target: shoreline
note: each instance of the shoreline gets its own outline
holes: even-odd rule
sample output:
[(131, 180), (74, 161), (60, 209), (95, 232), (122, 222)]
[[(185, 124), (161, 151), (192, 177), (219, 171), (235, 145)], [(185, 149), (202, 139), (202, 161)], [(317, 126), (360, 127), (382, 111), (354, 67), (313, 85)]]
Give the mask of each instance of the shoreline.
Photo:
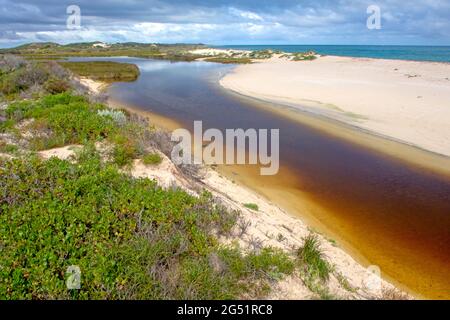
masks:
[[(265, 242), (270, 242), (273, 246), (281, 246), (267, 234), (276, 231), (291, 239), (294, 243), (299, 244), (303, 238), (312, 227), (316, 230), (314, 225), (306, 217), (286, 211), (284, 207), (274, 203), (267, 195), (261, 193), (245, 183), (246, 177), (239, 175), (244, 181), (234, 182), (235, 168), (230, 166), (231, 172), (220, 166), (216, 169), (206, 167), (206, 177), (202, 181), (206, 187), (216, 195), (218, 195), (231, 206), (251, 215), (250, 221), (260, 220), (255, 227), (264, 231), (253, 230)], [(362, 261), (364, 258), (349, 247), (343, 244), (339, 236), (339, 245), (319, 231), (320, 240), (331, 263), (335, 264), (339, 271), (348, 277), (353, 286), (361, 288), (365, 277), (370, 276), (366, 268), (369, 264)], [(120, 107), (129, 111), (151, 119), (151, 124), (166, 130), (172, 130), (180, 126), (175, 121), (117, 101), (109, 100), (108, 104), (113, 108)], [(407, 293), (412, 297), (422, 297), (417, 293), (409, 290), (384, 274), (381, 278), (383, 288), (390, 290), (400, 290)], [(297, 291), (300, 284), (294, 284), (297, 280), (288, 279), (277, 298), (296, 299), (289, 287), (294, 285)], [(244, 202), (249, 202), (249, 198), (261, 208), (267, 208), (262, 218), (243, 206)], [(295, 226), (296, 232), (289, 230), (284, 226)], [(153, 169), (152, 176), (158, 180), (158, 175)], [(281, 245), (286, 251), (292, 244), (287, 245)], [(299, 200), (306, 201), (306, 197)], [(144, 176), (147, 174), (141, 172)], [(184, 180), (182, 184), (186, 185)]]
[(424, 149), (419, 146), (399, 140), (389, 136), (334, 119), (325, 115), (308, 110), (304, 110), (280, 103), (259, 98), (241, 93), (231, 89), (221, 86), (224, 93), (231, 95), (238, 99), (250, 104), (254, 107), (261, 108), (308, 126), (319, 130), (334, 137), (338, 137), (362, 147), (373, 151), (382, 156), (388, 156), (397, 161), (412, 168), (424, 170), (431, 174), (435, 174), (450, 179), (450, 156), (448, 156)]
[[(401, 61), (414, 62), (437, 63), (450, 64), (450, 61), (423, 60), (419, 60), (399, 58), (370, 57), (364, 56), (339, 55), (337, 54), (329, 54), (317, 52), (315, 51), (313, 47), (318, 46), (335, 46), (333, 45), (310, 45), (312, 46), (304, 45), (300, 46), (306, 46), (309, 48), (301, 51), (286, 51), (280, 50), (285, 54), (294, 54), (303, 52), (308, 51), (313, 51), (317, 53), (318, 56), (325, 57), (349, 58), (362, 59), (386, 60), (391, 61)], [(254, 51), (247, 49), (235, 49), (240, 45), (227, 47), (228, 46), (215, 46), (207, 47), (216, 50), (221, 50), (250, 51)], [(283, 46), (285, 45), (273, 45), (271, 48), (270, 45), (260, 45), (263, 46), (267, 46), (270, 48), (258, 49), (253, 50), (269, 50), (276, 51), (276, 46)], [(446, 48), (450, 48), (450, 45), (443, 45), (441, 46), (416, 46), (419, 47), (435, 47), (439, 48), (441, 47)], [(389, 47), (392, 45), (376, 45), (375, 46), (385, 47)], [(410, 47), (412, 46), (406, 45), (405, 45), (399, 47)], [(338, 45), (341, 46), (355, 46), (353, 45)], [(393, 45), (391, 46), (396, 47), (400, 46)], [(366, 45), (361, 45), (359, 46), (363, 47)], [(291, 45), (286, 45), (287, 46)]]
[(222, 87), (241, 95), (337, 121), (373, 134), (444, 156), (450, 156), (450, 119), (450, 107), (446, 101), (450, 101), (450, 65), (439, 62), (421, 62), (398, 60), (326, 56), (307, 62), (297, 62), (287, 61), (277, 57), (250, 65), (237, 66), (232, 72), (224, 76), (219, 82)]

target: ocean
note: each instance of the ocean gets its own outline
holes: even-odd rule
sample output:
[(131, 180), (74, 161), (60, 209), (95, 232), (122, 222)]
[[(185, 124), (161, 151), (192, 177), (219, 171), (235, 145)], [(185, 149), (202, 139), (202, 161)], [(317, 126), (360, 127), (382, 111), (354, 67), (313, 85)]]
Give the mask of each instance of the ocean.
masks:
[(359, 45), (227, 45), (223, 46), (214, 46), (218, 48), (225, 48), (247, 50), (262, 50), (267, 49), (278, 50), (289, 53), (309, 51), (314, 51), (323, 55), (329, 55), (355, 57), (377, 58), (384, 59), (412, 60), (421, 61), (450, 62), (450, 46), (399, 46)]

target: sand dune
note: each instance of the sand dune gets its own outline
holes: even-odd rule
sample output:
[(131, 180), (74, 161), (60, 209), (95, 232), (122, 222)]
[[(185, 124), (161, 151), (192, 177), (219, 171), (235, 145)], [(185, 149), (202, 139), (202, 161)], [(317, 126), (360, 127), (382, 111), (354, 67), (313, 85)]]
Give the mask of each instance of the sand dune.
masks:
[(450, 64), (439, 63), (327, 56), (313, 61), (295, 62), (276, 57), (259, 63), (239, 66), (231, 73), (225, 76), (221, 81), (222, 86), (242, 94), (290, 106), (325, 116), (437, 153), (450, 156)]

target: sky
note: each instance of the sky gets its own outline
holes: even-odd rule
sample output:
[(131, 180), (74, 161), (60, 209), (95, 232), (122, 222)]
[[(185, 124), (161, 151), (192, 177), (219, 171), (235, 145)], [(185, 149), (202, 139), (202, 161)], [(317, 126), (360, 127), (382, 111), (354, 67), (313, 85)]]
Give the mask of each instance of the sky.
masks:
[[(70, 0), (40, 0), (36, 1), (0, 0), (0, 47), (11, 47), (30, 42), (41, 42), (48, 41), (62, 43), (93, 41), (102, 41), (110, 43), (131, 41), (150, 43), (203, 43), (212, 45), (263, 44), (348, 44), (381, 45), (450, 45), (450, 0), (257, 0), (173, 0), (169, 1), (159, 0), (140, 1), (136, 0)], [(381, 29), (367, 29), (367, 20), (373, 12), (367, 13), (367, 8), (372, 5), (377, 6), (380, 10)], [(73, 23), (77, 21), (68, 9), (69, 5), (77, 5), (80, 10), (80, 25), (73, 29)]]

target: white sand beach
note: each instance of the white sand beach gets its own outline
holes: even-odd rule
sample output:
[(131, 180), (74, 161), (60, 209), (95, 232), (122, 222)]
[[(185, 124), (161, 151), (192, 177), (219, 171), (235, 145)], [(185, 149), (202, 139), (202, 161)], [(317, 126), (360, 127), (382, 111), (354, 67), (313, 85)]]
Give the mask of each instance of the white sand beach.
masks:
[(325, 56), (312, 61), (289, 61), (277, 56), (271, 59), (248, 65), (239, 65), (233, 72), (226, 75), (220, 82), (223, 87), (244, 95), (286, 105), (344, 122), (383, 136), (422, 148), (443, 155), (450, 156), (450, 64), (441, 63)]

